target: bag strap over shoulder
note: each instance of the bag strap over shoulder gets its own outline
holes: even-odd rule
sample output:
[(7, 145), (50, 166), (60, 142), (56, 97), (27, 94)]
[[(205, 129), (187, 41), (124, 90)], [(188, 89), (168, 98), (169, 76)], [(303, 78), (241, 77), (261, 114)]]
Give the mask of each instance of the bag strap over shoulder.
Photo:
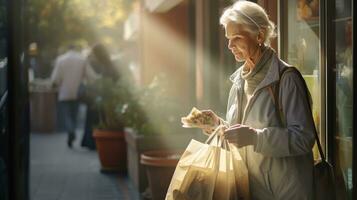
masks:
[(281, 105), (279, 99), (280, 86), (280, 82), (283, 76), (286, 72), (291, 71), (295, 69), (294, 67), (287, 67), (283, 68), (279, 75), (279, 80), (276, 84), (270, 85), (268, 87), (268, 91), (270, 95), (272, 98), (273, 103), (276, 109), (276, 113), (278, 114), (278, 118), (279, 118), (282, 125), (286, 125), (286, 123)]
[[(285, 67), (280, 73), (280, 78), (274, 90), (273, 91), (273, 86), (269, 86), (268, 89), (271, 96), (272, 96), (273, 102), (279, 115), (280, 120), (283, 124), (287, 124), (285, 122), (284, 114), (279, 99), (280, 83), (284, 76), (287, 72), (292, 72), (297, 74), (303, 83), (304, 89), (305, 90), (310, 114), (313, 116), (312, 107), (311, 96), (309, 92), (308, 88), (304, 79), (300, 72), (294, 67)], [(321, 160), (326, 161), (326, 159), (322, 150), (322, 147), (318, 136), (316, 127), (314, 122), (313, 121), (314, 133), (317, 144)]]

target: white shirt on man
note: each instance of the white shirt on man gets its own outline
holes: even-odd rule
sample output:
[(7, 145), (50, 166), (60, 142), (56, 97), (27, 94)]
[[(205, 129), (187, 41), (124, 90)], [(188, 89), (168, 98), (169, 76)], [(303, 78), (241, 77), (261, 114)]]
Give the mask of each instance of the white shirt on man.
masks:
[(58, 86), (58, 100), (61, 101), (76, 100), (78, 96), (78, 90), (81, 83), (83, 79), (91, 80), (96, 79), (96, 75), (97, 76), (93, 70), (88, 63), (85, 57), (80, 53), (73, 50), (70, 50), (65, 53), (59, 56), (56, 60), (54, 69), (52, 73), (51, 78), (52, 83)]

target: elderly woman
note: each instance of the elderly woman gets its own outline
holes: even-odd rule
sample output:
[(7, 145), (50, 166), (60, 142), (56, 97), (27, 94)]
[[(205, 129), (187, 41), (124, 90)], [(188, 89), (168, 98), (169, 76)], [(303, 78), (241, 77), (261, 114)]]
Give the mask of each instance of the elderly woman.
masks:
[[(226, 123), (229, 127), (225, 132), (226, 139), (237, 146), (248, 169), (249, 175), (251, 199), (264, 200), (298, 200), (313, 199), (313, 159), (312, 148), (315, 140), (313, 120), (309, 105), (308, 96), (303, 80), (296, 71), (287, 70), (281, 78), (282, 73), (289, 65), (279, 59), (275, 52), (269, 45), (270, 40), (274, 37), (274, 23), (270, 21), (264, 9), (254, 3), (246, 1), (240, 1), (225, 10), (219, 21), (224, 26), (229, 48), (237, 61), (244, 61), (243, 65), (232, 74), (230, 78), (233, 84), (230, 91), (227, 109), (226, 122), (222, 120), (211, 111), (206, 112), (216, 117), (217, 124)], [(276, 88), (276, 92), (270, 88)]]

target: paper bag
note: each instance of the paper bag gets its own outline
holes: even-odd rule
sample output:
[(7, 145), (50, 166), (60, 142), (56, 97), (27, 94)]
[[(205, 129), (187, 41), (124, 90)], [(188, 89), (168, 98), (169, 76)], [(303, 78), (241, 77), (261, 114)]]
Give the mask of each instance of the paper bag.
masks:
[[(224, 140), (220, 131), (217, 129), (204, 144), (195, 140), (191, 140), (191, 141), (183, 154), (177, 166), (172, 179), (166, 196), (166, 200), (236, 200), (241, 199), (248, 200), (249, 195), (239, 194), (239, 191), (244, 192), (249, 191), (249, 189), (237, 189), (237, 181), (243, 181), (242, 177), (246, 178), (248, 176), (236, 175), (236, 167), (242, 167), (235, 162), (242, 162), (237, 149), (230, 149), (231, 146)], [(248, 185), (248, 179), (246, 183), (239, 184), (242, 186)], [(237, 151), (232, 154), (232, 150)]]

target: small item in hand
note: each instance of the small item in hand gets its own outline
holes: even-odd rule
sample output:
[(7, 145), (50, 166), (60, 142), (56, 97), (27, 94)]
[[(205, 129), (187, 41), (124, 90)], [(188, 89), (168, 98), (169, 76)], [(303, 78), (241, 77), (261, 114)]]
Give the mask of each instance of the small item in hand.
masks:
[(214, 115), (210, 114), (206, 112), (202, 112), (196, 108), (194, 106), (188, 116), (184, 117), (181, 118), (181, 122), (183, 123), (183, 127), (191, 128), (192, 127), (204, 128), (209, 127), (215, 127), (216, 125), (215, 119)]

